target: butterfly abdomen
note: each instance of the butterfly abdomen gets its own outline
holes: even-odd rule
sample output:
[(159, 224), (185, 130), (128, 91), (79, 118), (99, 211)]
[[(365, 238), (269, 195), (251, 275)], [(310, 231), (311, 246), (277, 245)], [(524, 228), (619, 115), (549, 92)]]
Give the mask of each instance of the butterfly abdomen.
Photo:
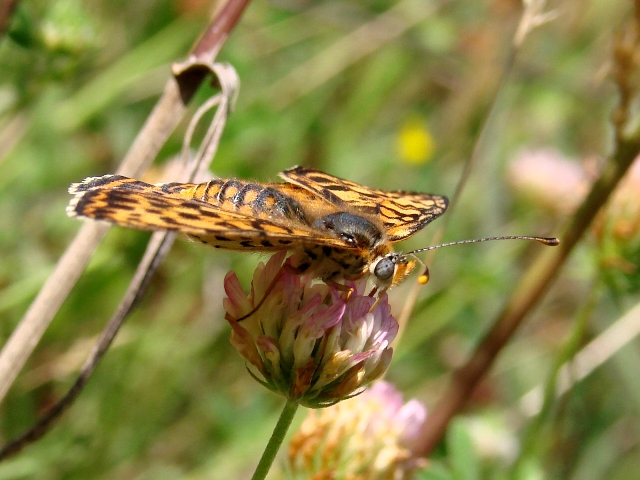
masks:
[(178, 194), (185, 199), (202, 201), (219, 207), (226, 210), (262, 218), (283, 218), (309, 225), (310, 221), (302, 206), (294, 199), (284, 194), (272, 186), (232, 179), (215, 179), (206, 183), (200, 184), (166, 184), (162, 186), (164, 191), (168, 193)]

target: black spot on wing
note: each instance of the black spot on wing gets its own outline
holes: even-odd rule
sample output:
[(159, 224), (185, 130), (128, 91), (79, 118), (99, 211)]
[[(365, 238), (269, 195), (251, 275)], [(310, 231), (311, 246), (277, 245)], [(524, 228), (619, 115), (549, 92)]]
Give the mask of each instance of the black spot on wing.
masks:
[(178, 214), (181, 218), (189, 220), (198, 220), (202, 217), (201, 213), (193, 213), (185, 211), (178, 211)]
[(166, 213), (164, 209), (158, 208), (147, 208), (145, 211), (146, 213), (160, 217), (164, 217), (165, 216), (164, 214)]
[[(156, 198), (151, 196), (147, 196), (147, 200), (150, 206), (162, 210), (168, 208), (168, 204), (161, 195)], [(114, 198), (126, 198), (126, 195), (120, 195), (116, 189), (113, 193), (115, 193)], [(135, 203), (138, 201), (134, 199)]]
[[(162, 214), (161, 218), (165, 223), (171, 226), (177, 227), (181, 224), (180, 223), (177, 219), (171, 216), (163, 215)], [(133, 215), (137, 215), (137, 218), (141, 218), (139, 214), (132, 214), (131, 217), (133, 217)]]

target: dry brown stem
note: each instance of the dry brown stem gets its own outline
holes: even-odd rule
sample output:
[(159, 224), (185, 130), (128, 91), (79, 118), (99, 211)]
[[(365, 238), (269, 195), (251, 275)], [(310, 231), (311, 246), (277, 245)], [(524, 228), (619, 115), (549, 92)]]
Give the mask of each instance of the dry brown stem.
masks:
[[(109, 228), (96, 222), (85, 224), (62, 256), (55, 269), (32, 303), (0, 353), (0, 399), (3, 398), (63, 302), (84, 270), (92, 254)], [(183, 116), (188, 102), (208, 73), (206, 69), (196, 68), (183, 71), (180, 75), (169, 79), (160, 98), (118, 169), (119, 174), (138, 177), (146, 170)], [(190, 57), (207, 63), (213, 60), (250, 0), (230, 0), (210, 24), (196, 44)]]
[(600, 209), (607, 201), (619, 182), (640, 152), (640, 131), (627, 132), (631, 101), (638, 92), (632, 88), (632, 75), (637, 75), (639, 53), (640, 1), (636, 1), (635, 22), (619, 37), (614, 50), (614, 65), (613, 76), (620, 93), (620, 101), (614, 112), (613, 121), (616, 132), (614, 151), (600, 177), (595, 183), (587, 197), (563, 230), (560, 246), (543, 252), (521, 280), (489, 330), (465, 364), (454, 373), (451, 383), (439, 402), (432, 411), (425, 429), (422, 433), (418, 450), (421, 455), (428, 455), (440, 441), (451, 419), (463, 406), (481, 379), (489, 369), (498, 354), (513, 335), (526, 316), (540, 300), (572, 251), (585, 233)]

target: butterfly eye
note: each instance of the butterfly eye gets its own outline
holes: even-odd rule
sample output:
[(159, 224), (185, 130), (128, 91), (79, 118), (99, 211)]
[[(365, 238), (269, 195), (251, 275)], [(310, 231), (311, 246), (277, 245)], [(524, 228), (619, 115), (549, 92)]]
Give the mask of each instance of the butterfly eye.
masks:
[(374, 269), (374, 275), (380, 280), (386, 281), (390, 279), (393, 275), (395, 271), (395, 262), (389, 257), (385, 257), (379, 260)]

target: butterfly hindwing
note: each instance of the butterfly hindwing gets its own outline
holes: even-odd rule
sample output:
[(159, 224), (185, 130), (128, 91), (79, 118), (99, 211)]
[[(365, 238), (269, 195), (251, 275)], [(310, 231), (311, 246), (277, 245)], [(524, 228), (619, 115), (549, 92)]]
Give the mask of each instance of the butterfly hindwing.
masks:
[(447, 210), (448, 200), (444, 196), (402, 191), (388, 192), (368, 188), (347, 180), (341, 179), (317, 170), (305, 167), (294, 167), (279, 174), (282, 178), (311, 192), (339, 208), (350, 208), (364, 213), (379, 220), (384, 228), (388, 241), (397, 242), (407, 238), (423, 228), (430, 222), (442, 215)]

